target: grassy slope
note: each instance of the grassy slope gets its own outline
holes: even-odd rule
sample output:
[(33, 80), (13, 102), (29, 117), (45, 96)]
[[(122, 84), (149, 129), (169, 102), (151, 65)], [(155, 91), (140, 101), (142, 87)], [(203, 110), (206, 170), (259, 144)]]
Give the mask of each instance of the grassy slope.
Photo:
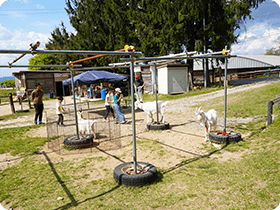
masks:
[(37, 127), (41, 125), (33, 125), (35, 126), (31, 126), (15, 128), (1, 129), (0, 132), (0, 139), (1, 145), (0, 150), (0, 154), (11, 152), (12, 155), (19, 155), (17, 154), (24, 155), (31, 154), (35, 153), (39, 151), (38, 146), (41, 146), (49, 139), (45, 138), (41, 138), (35, 137), (37, 138), (28, 137), (24, 134), (29, 131), (30, 131), (30, 129)]
[[(251, 90), (241, 92), (228, 95), (227, 99), (227, 117), (251, 117), (253, 116), (258, 117), (263, 117), (267, 115), (267, 109), (266, 102), (276, 98), (276, 95), (280, 93), (280, 82), (276, 83), (272, 83), (262, 88), (251, 89)], [(224, 97), (220, 97), (213, 100), (205, 102), (200, 105), (203, 109), (207, 110), (212, 108), (219, 112), (221, 116), (223, 116), (224, 108)], [(277, 104), (273, 108), (274, 114), (277, 110)]]
[[(214, 153), (226, 152), (235, 153), (244, 152), (240, 160), (231, 159), (225, 162), (220, 162), (216, 158), (188, 159), (166, 171), (159, 169), (158, 179), (154, 184), (141, 187), (135, 187), (119, 186), (112, 178), (112, 172), (106, 168), (107, 158), (99, 158), (98, 161), (104, 161), (104, 179), (90, 182), (87, 178), (90, 174), (95, 173), (94, 164), (95, 158), (87, 158), (77, 163), (66, 161), (59, 163), (43, 163), (30, 156), (25, 157), (21, 163), (4, 170), (0, 174), (0, 200), (22, 209), (65, 209), (72, 206), (72, 209), (273, 209), (279, 204), (280, 184), (279, 160), (280, 146), (279, 133), (280, 120), (278, 117), (270, 127), (265, 128), (265, 121), (240, 125), (235, 126), (237, 131), (252, 134), (239, 143), (224, 146), (221, 151), (209, 147), (209, 152)], [(166, 149), (155, 142), (145, 141), (138, 145), (138, 149), (155, 148), (163, 153)], [(2, 129), (1, 134), (5, 130), (7, 136), (17, 133), (14, 137), (15, 143), (26, 131), (24, 127), (17, 130)], [(36, 153), (33, 149), (28, 150), (25, 142), (20, 142), (17, 154)], [(44, 139), (37, 138), (32, 140), (39, 145), (43, 143)], [(59, 196), (64, 197), (63, 201), (56, 200)], [(240, 105), (240, 112), (245, 108)], [(257, 96), (256, 100), (261, 99)], [(3, 143), (3, 137), (0, 142)]]

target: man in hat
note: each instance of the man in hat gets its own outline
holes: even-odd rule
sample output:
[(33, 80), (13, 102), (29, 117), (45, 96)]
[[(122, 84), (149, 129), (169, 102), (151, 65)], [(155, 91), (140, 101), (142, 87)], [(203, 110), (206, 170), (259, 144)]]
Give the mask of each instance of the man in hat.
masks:
[(36, 87), (36, 89), (32, 91), (31, 96), (31, 98), (33, 102), (35, 110), (35, 116), (34, 123), (37, 124), (37, 120), (39, 117), (39, 124), (42, 124), (42, 120), (43, 106), (42, 98), (44, 94), (42, 88), (41, 90), (41, 86), (40, 83), (37, 83), (35, 87)]
[(57, 99), (56, 108), (56, 114), (58, 114), (58, 120), (57, 124), (58, 126), (62, 125), (60, 126), (65, 126), (63, 123), (63, 118), (64, 120), (63, 113), (65, 113), (65, 111), (63, 107), (62, 106), (63, 97), (61, 96), (60, 95)]
[(122, 111), (121, 112), (120, 102), (122, 98), (122, 95), (120, 95), (122, 92), (120, 88), (116, 88), (115, 91), (116, 92), (114, 96), (114, 103), (115, 103), (114, 107), (116, 112), (115, 123), (116, 124), (121, 123), (123, 124), (128, 122), (126, 121)]
[(134, 83), (135, 91), (137, 99), (137, 101), (143, 102), (142, 96), (142, 92), (144, 87), (146, 84), (143, 80), (139, 78), (139, 75), (136, 75), (135, 79), (136, 79)]

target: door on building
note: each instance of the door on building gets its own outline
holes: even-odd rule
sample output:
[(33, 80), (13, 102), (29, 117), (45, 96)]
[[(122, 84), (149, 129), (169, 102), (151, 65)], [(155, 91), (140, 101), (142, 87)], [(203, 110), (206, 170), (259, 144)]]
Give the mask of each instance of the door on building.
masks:
[(63, 86), (61, 80), (60, 82), (56, 82), (56, 96), (63, 96), (64, 94), (63, 95), (64, 90), (63, 92)]

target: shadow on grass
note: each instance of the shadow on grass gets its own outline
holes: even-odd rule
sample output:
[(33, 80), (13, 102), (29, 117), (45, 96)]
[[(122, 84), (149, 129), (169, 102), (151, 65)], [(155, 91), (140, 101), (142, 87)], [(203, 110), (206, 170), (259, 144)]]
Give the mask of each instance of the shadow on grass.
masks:
[[(224, 144), (221, 149), (216, 149), (205, 155), (198, 155), (198, 157), (191, 158), (183, 161), (179, 163), (174, 166), (167, 169), (162, 172), (164, 174), (168, 173), (169, 172), (173, 171), (179, 168), (195, 161), (199, 160), (203, 158), (208, 158), (212, 155), (218, 152), (219, 152), (224, 149), (228, 146), (228, 144)], [(177, 148), (177, 150), (181, 150), (179, 149)]]
[(123, 163), (124, 163), (126, 162), (122, 160), (114, 155), (111, 154), (97, 147), (95, 148), (100, 151), (101, 152), (102, 152), (107, 155), (112, 157)]
[(77, 201), (76, 200), (70, 191), (64, 183), (64, 182), (58, 174), (53, 164), (45, 152), (42, 152), (42, 153), (45, 157), (48, 162), (49, 165), (54, 175), (59, 183), (63, 189), (64, 191), (67, 195), (71, 202), (66, 204), (63, 206), (56, 208), (57, 210), (62, 209), (68, 209), (72, 207), (77, 206), (90, 200), (92, 200), (96, 198), (100, 197), (109, 193), (119, 188), (121, 186), (119, 185), (118, 185), (107, 191), (95, 196), (91, 197), (79, 202)]
[(118, 185), (116, 186), (111, 189), (107, 191), (92, 197), (87, 198), (84, 200), (79, 202), (73, 203), (73, 202), (65, 204), (64, 206), (59, 207), (53, 210), (61, 210), (68, 209), (72, 207), (77, 206), (86, 202), (100, 197), (112, 192), (120, 187), (122, 185)]
[(42, 153), (37, 152), (39, 153), (33, 153), (29, 154), (16, 158), (11, 159), (7, 159), (3, 161), (0, 161), (0, 163), (14, 161), (25, 158), (26, 157), (34, 155), (39, 155)]
[(45, 152), (42, 152), (42, 153), (45, 157), (48, 162), (49, 165), (54, 175), (61, 186), (71, 201), (71, 203), (66, 205), (69, 207), (70, 206), (76, 206), (77, 204), (77, 202), (74, 197), (71, 193), (67, 187), (64, 183), (64, 182), (60, 177), (56, 171), (53, 164)]
[(174, 124), (170, 125), (170, 129), (174, 128), (172, 127), (177, 127), (186, 125), (194, 123), (198, 123), (196, 122), (198, 121), (188, 120), (188, 122), (178, 124)]
[[(226, 148), (229, 144), (223, 144), (221, 148), (222, 149), (216, 149), (205, 155), (202, 155), (198, 154), (185, 150), (160, 142), (156, 140), (154, 140), (148, 139), (151, 141), (156, 141), (157, 143), (162, 145), (173, 149), (178, 151), (187, 153), (193, 155), (198, 156), (183, 161), (177, 164), (176, 165), (164, 170), (158, 171), (157, 172), (157, 177), (155, 181), (157, 184), (157, 182), (161, 182), (164, 174), (171, 172), (182, 167), (186, 165), (204, 158), (208, 158), (212, 155)], [(191, 133), (190, 135), (192, 135)]]

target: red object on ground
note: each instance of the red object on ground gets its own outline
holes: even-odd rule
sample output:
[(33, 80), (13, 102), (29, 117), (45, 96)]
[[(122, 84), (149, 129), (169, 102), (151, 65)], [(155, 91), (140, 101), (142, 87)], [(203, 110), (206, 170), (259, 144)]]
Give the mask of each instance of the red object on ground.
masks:
[(227, 134), (228, 133), (224, 132), (223, 131), (222, 136), (227, 136)]

